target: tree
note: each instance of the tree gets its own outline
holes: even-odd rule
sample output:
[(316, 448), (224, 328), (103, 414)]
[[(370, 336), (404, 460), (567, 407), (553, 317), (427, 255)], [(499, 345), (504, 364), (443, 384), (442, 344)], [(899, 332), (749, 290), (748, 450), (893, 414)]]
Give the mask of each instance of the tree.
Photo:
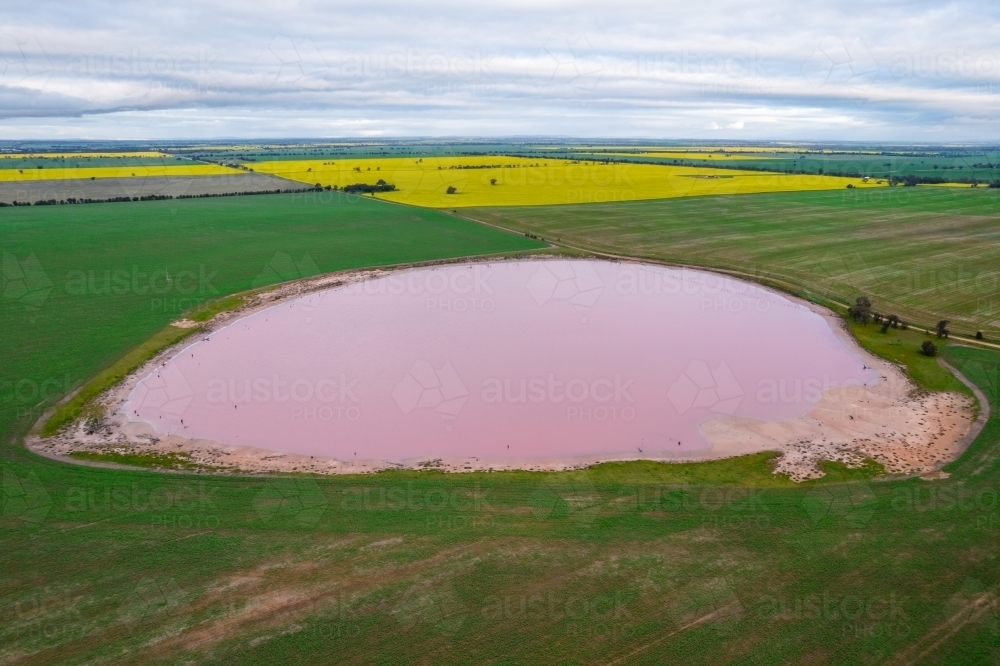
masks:
[(453, 194), (457, 193), (457, 189), (453, 186), (449, 186), (446, 191), (447, 194)]
[(930, 340), (925, 340), (921, 346), (921, 353), (927, 356), (935, 356), (937, 352), (937, 348), (935, 344)]
[(494, 186), (496, 185), (496, 178), (491, 178), (490, 180), (490, 184)]
[(949, 331), (947, 327), (950, 321), (946, 320), (942, 320), (937, 323), (936, 332), (938, 338), (947, 338), (949, 335)]

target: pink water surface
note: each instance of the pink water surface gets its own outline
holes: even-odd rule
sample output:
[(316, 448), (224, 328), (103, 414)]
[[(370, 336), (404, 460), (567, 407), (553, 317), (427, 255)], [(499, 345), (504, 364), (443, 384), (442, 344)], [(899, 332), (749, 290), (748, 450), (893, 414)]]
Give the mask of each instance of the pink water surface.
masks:
[(655, 457), (689, 454), (710, 447), (698, 425), (722, 414), (780, 421), (805, 415), (826, 388), (877, 383), (877, 375), (837, 338), (821, 315), (766, 289), (709, 273), (624, 263), (552, 260), (460, 265), (407, 271), (377, 280), (308, 295), (247, 316), (195, 342), (135, 386), (124, 407), (131, 420), (150, 422), (157, 432), (294, 453), (350, 459), (401, 460), (422, 457), (534, 458), (644, 455)]

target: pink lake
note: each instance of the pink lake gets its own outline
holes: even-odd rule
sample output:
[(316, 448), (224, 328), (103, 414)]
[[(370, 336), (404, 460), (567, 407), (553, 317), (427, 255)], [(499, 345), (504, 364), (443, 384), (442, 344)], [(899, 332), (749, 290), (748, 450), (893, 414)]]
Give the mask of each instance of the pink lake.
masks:
[(408, 270), (379, 279), (307, 295), (249, 315), (197, 340), (136, 385), (123, 408), (131, 420), (149, 422), (158, 433), (307, 455), (398, 461), (420, 458), (453, 457), (490, 459), (668, 457), (703, 451), (710, 446), (699, 428), (707, 419), (730, 415), (780, 422), (805, 415), (827, 388), (876, 383), (879, 377), (836, 336), (822, 316), (768, 289), (711, 273), (627, 263), (580, 260), (537, 260), (467, 264)]

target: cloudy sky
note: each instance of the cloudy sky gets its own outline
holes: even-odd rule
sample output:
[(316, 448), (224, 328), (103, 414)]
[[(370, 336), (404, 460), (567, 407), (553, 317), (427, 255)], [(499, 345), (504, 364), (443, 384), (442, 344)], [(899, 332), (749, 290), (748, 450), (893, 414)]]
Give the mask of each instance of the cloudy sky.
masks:
[(725, 1), (616, 3), (607, 1), (363, 2), (262, 1), (130, 2), (32, 0), (0, 3), (0, 139), (61, 138), (129, 139), (447, 136), (562, 136), (630, 138), (869, 140), (929, 142), (1000, 141), (1000, 4), (992, 2)]

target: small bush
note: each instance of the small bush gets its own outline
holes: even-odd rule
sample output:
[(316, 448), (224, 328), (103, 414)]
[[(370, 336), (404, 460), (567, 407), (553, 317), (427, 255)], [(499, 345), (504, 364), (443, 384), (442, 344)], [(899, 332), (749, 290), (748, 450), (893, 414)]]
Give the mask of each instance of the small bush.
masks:
[(930, 340), (926, 340), (922, 343), (920, 351), (925, 355), (931, 357), (935, 356), (937, 353), (937, 348), (935, 344)]

